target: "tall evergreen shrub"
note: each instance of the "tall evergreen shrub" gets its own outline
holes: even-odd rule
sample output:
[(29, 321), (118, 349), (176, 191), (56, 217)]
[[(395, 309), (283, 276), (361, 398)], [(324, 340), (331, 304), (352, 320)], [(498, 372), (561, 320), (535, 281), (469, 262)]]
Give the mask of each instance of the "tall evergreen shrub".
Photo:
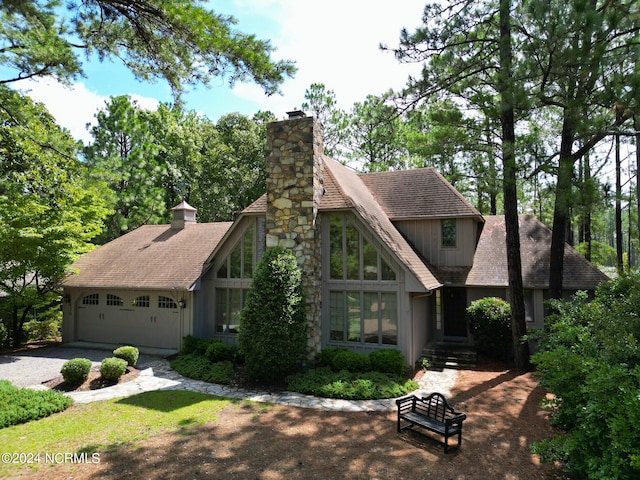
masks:
[(511, 311), (510, 304), (502, 299), (495, 297), (488, 297), (473, 301), (466, 311), (466, 316), (469, 327), (474, 339), (474, 344), (479, 351), (491, 358), (505, 360), (512, 358), (513, 354), (513, 348), (511, 326)]
[(246, 373), (250, 379), (262, 382), (269, 382), (283, 377), (297, 370), (304, 360), (307, 342), (305, 305), (302, 287), (302, 273), (294, 256), (282, 247), (267, 249), (256, 268), (252, 288), (248, 294), (245, 306), (242, 312), (239, 333), (239, 348), (245, 359)]

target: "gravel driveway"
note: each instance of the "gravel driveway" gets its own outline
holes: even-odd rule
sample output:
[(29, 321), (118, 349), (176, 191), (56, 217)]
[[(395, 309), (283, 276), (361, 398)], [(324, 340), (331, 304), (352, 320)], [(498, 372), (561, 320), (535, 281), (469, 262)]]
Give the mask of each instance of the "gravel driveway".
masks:
[[(59, 376), (61, 368), (66, 361), (73, 358), (87, 358), (97, 365), (105, 358), (112, 356), (112, 351), (96, 349), (62, 346), (46, 346), (48, 347), (37, 348), (0, 355), (0, 380), (8, 380), (18, 387), (37, 385)], [(144, 368), (145, 363), (151, 362), (160, 358), (156, 356), (140, 354), (136, 368)]]

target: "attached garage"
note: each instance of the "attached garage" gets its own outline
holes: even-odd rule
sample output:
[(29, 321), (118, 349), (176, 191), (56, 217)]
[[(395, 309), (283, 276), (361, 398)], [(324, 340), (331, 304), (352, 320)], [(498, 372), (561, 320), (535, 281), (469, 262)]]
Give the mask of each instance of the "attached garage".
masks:
[(63, 325), (63, 342), (84, 342), (168, 349), (179, 349), (183, 337), (194, 333), (194, 317), (205, 301), (199, 293), (201, 280), (207, 260), (231, 226), (231, 222), (207, 223), (200, 224), (195, 221), (195, 210), (184, 202), (173, 209), (172, 225), (151, 225), (143, 226), (85, 255), (72, 265), (70, 274), (64, 282)]
[(183, 335), (183, 325), (184, 315), (179, 306), (180, 300), (157, 292), (121, 292), (115, 293), (93, 292), (82, 295), (76, 303), (77, 341), (117, 344), (131, 344), (143, 347), (178, 349)]

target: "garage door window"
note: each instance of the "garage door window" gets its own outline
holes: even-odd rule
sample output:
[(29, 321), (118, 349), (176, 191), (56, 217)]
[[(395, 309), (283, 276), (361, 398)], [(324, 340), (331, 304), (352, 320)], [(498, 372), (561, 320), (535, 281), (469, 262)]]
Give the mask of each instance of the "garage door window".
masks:
[(83, 305), (99, 305), (99, 294), (90, 294), (83, 297), (82, 302)]
[(159, 296), (158, 301), (158, 307), (161, 308), (173, 309), (177, 309), (177, 304), (169, 297), (163, 296)]
[(111, 294), (107, 294), (107, 305), (110, 306), (122, 306), (123, 302), (122, 298), (116, 295)]
[(148, 295), (143, 295), (145, 296), (140, 296), (133, 300), (132, 305), (135, 307), (148, 308), (150, 305), (150, 300)]

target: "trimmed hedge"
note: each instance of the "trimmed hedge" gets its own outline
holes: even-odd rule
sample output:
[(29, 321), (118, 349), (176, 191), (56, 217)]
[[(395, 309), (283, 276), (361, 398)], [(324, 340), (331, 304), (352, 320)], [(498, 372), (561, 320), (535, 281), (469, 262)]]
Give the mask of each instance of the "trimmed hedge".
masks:
[(102, 378), (108, 381), (116, 381), (126, 372), (127, 368), (127, 361), (120, 358), (112, 357), (110, 358), (105, 358), (101, 364), (100, 371)]
[(80, 385), (88, 378), (92, 365), (91, 361), (85, 358), (75, 358), (65, 362), (62, 367), (61, 374), (65, 382), (71, 385)]
[(115, 358), (119, 358), (127, 361), (128, 366), (135, 366), (139, 357), (139, 351), (136, 347), (130, 346), (123, 346), (118, 348), (113, 351), (113, 355)]
[(393, 349), (387, 349), (385, 350), (377, 350), (370, 353), (369, 357), (371, 370), (374, 371), (402, 376), (405, 371), (405, 359), (403, 354), (399, 350)]

